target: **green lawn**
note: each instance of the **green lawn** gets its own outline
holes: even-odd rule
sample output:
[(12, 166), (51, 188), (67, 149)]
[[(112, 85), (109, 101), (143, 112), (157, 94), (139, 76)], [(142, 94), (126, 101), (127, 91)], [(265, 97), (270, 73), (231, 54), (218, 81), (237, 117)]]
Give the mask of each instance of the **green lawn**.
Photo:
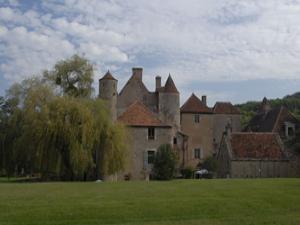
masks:
[(247, 180), (179, 180), (167, 182), (129, 182), (105, 183), (0, 183), (0, 225), (38, 224), (43, 225), (51, 224), (56, 225), (63, 225), (115, 224), (151, 224), (155, 225), (168, 224), (172, 225), (203, 224), (234, 224), (238, 225), (251, 224), (286, 224), (300, 225), (300, 179), (249, 179)]

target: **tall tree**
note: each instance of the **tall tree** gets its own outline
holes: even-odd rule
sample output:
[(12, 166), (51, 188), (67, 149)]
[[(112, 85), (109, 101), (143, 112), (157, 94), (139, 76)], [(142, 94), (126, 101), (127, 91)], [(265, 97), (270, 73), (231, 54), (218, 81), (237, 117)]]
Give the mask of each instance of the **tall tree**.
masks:
[(169, 180), (173, 178), (175, 171), (176, 161), (177, 163), (177, 157), (175, 153), (170, 144), (164, 144), (159, 147), (155, 156), (153, 167), (153, 171), (155, 179), (162, 180)]
[(44, 78), (51, 81), (60, 87), (63, 94), (66, 95), (76, 97), (84, 97), (82, 98), (91, 97), (93, 90), (92, 85), (94, 73), (94, 68), (92, 64), (85, 58), (77, 55), (73, 55), (70, 59), (62, 60), (55, 64), (54, 69), (50, 71), (44, 71)]

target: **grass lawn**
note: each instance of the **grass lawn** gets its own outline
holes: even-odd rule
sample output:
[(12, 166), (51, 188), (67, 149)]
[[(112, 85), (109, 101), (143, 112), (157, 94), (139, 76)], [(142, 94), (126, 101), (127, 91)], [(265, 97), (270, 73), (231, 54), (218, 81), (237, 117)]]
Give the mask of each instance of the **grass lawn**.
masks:
[(167, 224), (171, 225), (204, 224), (234, 224), (238, 225), (251, 224), (286, 224), (300, 225), (300, 179), (259, 179), (237, 180), (178, 180), (167, 182), (133, 182), (101, 183), (0, 183), (0, 225), (15, 225), (26, 224), (45, 225), (49, 224), (58, 225), (123, 224), (149, 224), (158, 225)]

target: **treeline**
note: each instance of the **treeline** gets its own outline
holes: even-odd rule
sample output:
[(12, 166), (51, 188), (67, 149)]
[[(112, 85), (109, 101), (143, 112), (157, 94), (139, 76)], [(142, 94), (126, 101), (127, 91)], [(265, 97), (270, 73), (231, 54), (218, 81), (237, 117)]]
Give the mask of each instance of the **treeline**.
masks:
[[(288, 95), (281, 99), (280, 98), (274, 99), (270, 99), (269, 102), (272, 108), (278, 107), (283, 105), (287, 107), (296, 117), (300, 119), (300, 92), (298, 92), (292, 95)], [(242, 104), (235, 105), (241, 110), (242, 114), (242, 125), (244, 126), (248, 124), (248, 123), (257, 112), (258, 111), (261, 104), (261, 102), (255, 101), (249, 101), (249, 102)]]
[(85, 58), (75, 55), (69, 59), (58, 62), (51, 71), (46, 71), (40, 76), (26, 79), (19, 83), (14, 84), (7, 90), (6, 95), (0, 98), (0, 174), (8, 176), (36, 176), (46, 180), (52, 179), (71, 180), (100, 179), (107, 175), (112, 175), (123, 169), (126, 161), (126, 152), (127, 146), (125, 145), (126, 133), (122, 125), (112, 123), (106, 103), (93, 96), (93, 90), (92, 86), (94, 71), (92, 64)]

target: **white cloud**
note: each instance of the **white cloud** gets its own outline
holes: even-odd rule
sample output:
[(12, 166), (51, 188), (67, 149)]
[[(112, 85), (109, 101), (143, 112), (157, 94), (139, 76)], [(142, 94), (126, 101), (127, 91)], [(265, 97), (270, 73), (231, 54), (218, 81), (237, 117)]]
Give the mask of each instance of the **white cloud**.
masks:
[[(34, 2), (32, 7), (22, 7), (27, 1), (0, 5), (0, 57), (7, 59), (1, 61), (0, 73), (7, 79), (15, 81), (53, 65), (58, 60), (76, 53), (84, 54), (96, 64), (98, 69), (97, 73), (101, 73), (108, 68), (112, 68), (122, 80), (124, 76), (129, 74), (131, 65), (145, 66), (145, 72), (149, 75), (160, 74), (165, 76), (170, 72), (179, 86), (186, 85), (194, 81), (200, 81), (266, 79), (293, 79), (300, 78), (300, 67), (298, 62), (300, 57), (300, 1), (281, 0), (259, 1), (218, 0), (202, 1), (195, 0), (185, 1), (181, 0), (151, 1), (129, 0), (102, 1), (94, 0), (87, 2), (83, 0), (67, 0), (63, 1), (52, 1)], [(152, 82), (150, 77), (145, 76), (147, 82)]]

